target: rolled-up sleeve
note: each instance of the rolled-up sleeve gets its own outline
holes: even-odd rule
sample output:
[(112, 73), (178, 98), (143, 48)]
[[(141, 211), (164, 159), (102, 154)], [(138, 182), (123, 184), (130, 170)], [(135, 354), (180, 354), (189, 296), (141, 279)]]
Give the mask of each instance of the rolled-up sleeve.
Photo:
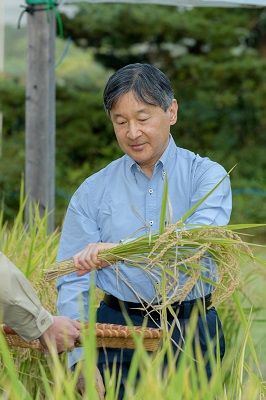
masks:
[(4, 254), (0, 252), (0, 313), (2, 313), (1, 320), (15, 330), (22, 338), (28, 342), (41, 336), (53, 323), (53, 318), (51, 314), (44, 309), (35, 291), (29, 282), (23, 274)]

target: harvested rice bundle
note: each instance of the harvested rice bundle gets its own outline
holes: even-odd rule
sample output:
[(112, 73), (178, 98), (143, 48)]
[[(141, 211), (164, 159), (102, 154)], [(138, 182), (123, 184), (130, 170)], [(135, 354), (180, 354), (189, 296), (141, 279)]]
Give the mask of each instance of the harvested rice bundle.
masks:
[[(177, 301), (183, 301), (194, 285), (199, 285), (203, 282), (211, 282), (215, 287), (213, 295), (213, 304), (217, 305), (233, 293), (239, 282), (239, 268), (244, 259), (256, 261), (247, 243), (242, 240), (230, 227), (216, 227), (204, 226), (198, 227), (187, 226), (180, 222), (167, 227), (162, 234), (143, 235), (124, 244), (120, 244), (106, 251), (102, 251), (99, 255), (99, 260), (111, 263), (122, 261), (129, 265), (140, 268), (150, 277), (156, 289), (156, 297), (152, 301), (158, 303), (158, 299), (163, 300), (163, 305), (167, 306)], [(72, 258), (61, 262), (52, 264), (45, 272), (45, 280), (51, 280), (63, 275), (77, 271)], [(216, 267), (213, 272), (213, 276), (207, 274), (209, 256), (213, 259)], [(181, 288), (178, 282), (181, 274), (186, 277), (185, 283)], [(253, 225), (232, 227), (236, 229), (242, 229)]]
[[(129, 265), (139, 268), (150, 277), (155, 289), (155, 296), (147, 306), (152, 306), (159, 311), (176, 302), (182, 302), (193, 288), (197, 288), (200, 294), (205, 281), (215, 286), (212, 298), (212, 304), (216, 306), (233, 293), (239, 282), (239, 270), (242, 260), (256, 261), (250, 249), (249, 243), (243, 241), (235, 231), (247, 228), (262, 226), (258, 224), (254, 225), (239, 225), (220, 227), (201, 225), (187, 225), (183, 223), (197, 208), (219, 185), (229, 175), (230, 171), (214, 188), (195, 205), (176, 223), (165, 226), (167, 204), (171, 207), (168, 197), (168, 182), (166, 178), (162, 202), (159, 232), (146, 234), (119, 244), (115, 247), (99, 253), (98, 257), (100, 261), (106, 261), (114, 266), (119, 277), (119, 270), (115, 265), (119, 260)], [(58, 263), (52, 264), (49, 269), (45, 271), (44, 277), (48, 281), (63, 275), (77, 271), (72, 258)], [(144, 306), (144, 300), (135, 292), (133, 287), (128, 284), (137, 296)]]

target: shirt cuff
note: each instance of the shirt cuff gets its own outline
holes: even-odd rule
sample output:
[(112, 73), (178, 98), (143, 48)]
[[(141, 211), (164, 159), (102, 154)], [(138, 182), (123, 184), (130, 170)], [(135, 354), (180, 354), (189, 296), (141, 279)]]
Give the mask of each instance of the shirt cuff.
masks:
[(28, 325), (28, 327), (26, 335), (21, 332), (20, 335), (25, 341), (29, 342), (42, 336), (45, 331), (53, 324), (53, 316), (47, 311), (42, 307), (41, 307), (39, 311), (39, 313), (36, 318), (33, 314), (32, 316), (32, 320)]

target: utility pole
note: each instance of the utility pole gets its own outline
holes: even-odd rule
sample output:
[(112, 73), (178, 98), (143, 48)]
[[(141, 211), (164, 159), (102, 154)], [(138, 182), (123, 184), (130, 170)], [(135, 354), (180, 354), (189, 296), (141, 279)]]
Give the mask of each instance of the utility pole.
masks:
[(51, 233), (54, 229), (55, 185), (55, 15), (53, 10), (47, 8), (42, 4), (31, 5), (32, 12), (28, 14), (27, 24), (26, 97), (26, 154), (25, 177), (25, 190), (28, 197), (26, 206), (25, 219), (26, 224), (29, 223), (31, 213), (33, 212), (32, 203), (37, 203), (41, 217), (47, 209), (49, 213), (48, 229)]

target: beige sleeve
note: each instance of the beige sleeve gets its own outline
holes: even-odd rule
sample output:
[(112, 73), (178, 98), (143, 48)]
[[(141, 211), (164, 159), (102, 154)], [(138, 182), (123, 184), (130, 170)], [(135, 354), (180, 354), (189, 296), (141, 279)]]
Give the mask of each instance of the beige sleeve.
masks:
[(30, 341), (39, 337), (52, 325), (53, 321), (52, 315), (42, 307), (41, 303), (35, 291), (29, 282), (23, 274), (4, 254), (0, 252), (0, 320), (12, 328), (26, 341)]

